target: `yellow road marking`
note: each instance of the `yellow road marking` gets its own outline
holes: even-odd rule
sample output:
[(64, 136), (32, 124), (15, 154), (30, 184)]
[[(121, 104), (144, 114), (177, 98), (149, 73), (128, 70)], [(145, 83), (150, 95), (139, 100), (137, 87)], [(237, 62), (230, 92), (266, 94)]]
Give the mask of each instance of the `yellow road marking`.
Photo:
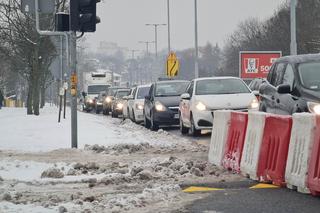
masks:
[(214, 191), (218, 191), (223, 190), (225, 189), (217, 188), (201, 187), (195, 187), (191, 186), (193, 187), (189, 187), (183, 190), (183, 192), (203, 192)]
[(280, 187), (275, 185), (269, 184), (260, 183), (260, 184), (255, 185), (249, 188), (252, 189), (263, 189), (276, 188), (280, 188)]

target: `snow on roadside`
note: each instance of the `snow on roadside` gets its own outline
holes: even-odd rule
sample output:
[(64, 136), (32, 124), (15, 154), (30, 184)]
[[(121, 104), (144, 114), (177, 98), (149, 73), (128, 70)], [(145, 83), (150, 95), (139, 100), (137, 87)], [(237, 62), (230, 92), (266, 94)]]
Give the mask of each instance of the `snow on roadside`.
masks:
[[(61, 123), (57, 123), (58, 113), (57, 107), (45, 107), (41, 112), (40, 116), (26, 115), (26, 109), (20, 108), (4, 108), (0, 110), (0, 116), (1, 124), (0, 133), (1, 137), (0, 142), (0, 150), (10, 150), (30, 152), (47, 151), (63, 148), (70, 148), (70, 138), (71, 134), (70, 127), (70, 112), (67, 110), (67, 119), (62, 119)], [(119, 119), (113, 119), (86, 113), (78, 112), (78, 147), (83, 149), (86, 144), (91, 145), (97, 144), (107, 146), (118, 144), (132, 144), (149, 143), (156, 146), (175, 146), (182, 143), (187, 145), (190, 141), (172, 135), (162, 130), (155, 132), (146, 129), (127, 120), (123, 122)]]

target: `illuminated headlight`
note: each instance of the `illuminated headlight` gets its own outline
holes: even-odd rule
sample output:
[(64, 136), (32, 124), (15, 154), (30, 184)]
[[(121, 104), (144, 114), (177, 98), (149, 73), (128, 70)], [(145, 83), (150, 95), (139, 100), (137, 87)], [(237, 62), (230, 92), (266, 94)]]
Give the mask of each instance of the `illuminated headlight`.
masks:
[(155, 109), (158, 111), (165, 111), (166, 109), (166, 107), (161, 103), (157, 101), (155, 104)]
[(117, 106), (117, 109), (122, 109), (123, 108), (123, 104), (121, 103), (119, 103), (115, 106)]
[(112, 102), (111, 101), (111, 98), (109, 97), (108, 97), (104, 100), (108, 103)]
[(94, 103), (93, 102), (93, 99), (89, 99), (86, 101), (90, 104)]
[(258, 103), (257, 99), (253, 99), (251, 102), (249, 107), (252, 109), (258, 109), (259, 107), (259, 101)]
[(198, 102), (196, 105), (196, 109), (200, 111), (205, 111), (206, 109), (206, 104), (205, 106), (202, 102)]
[(102, 105), (102, 103), (101, 102), (97, 102), (97, 105)]
[(308, 108), (310, 112), (315, 114), (320, 115), (320, 103), (310, 102), (307, 103), (308, 107)]
[(137, 104), (136, 107), (137, 110), (143, 110), (144, 106), (143, 104)]

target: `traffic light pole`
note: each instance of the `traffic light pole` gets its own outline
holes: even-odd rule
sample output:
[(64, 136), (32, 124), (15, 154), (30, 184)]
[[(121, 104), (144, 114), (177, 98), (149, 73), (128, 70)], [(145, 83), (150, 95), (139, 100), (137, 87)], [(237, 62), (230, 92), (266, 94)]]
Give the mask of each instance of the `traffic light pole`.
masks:
[(71, 32), (70, 40), (71, 45), (70, 46), (70, 56), (71, 62), (70, 64), (71, 76), (73, 76), (71, 84), (71, 132), (72, 148), (78, 148), (77, 121), (77, 81), (76, 62), (77, 64), (76, 57), (76, 32)]

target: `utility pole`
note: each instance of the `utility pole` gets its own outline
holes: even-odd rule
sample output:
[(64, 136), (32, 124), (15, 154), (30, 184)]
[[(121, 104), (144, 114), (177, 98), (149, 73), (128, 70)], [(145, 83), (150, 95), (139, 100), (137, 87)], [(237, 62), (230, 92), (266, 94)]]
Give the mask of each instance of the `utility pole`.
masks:
[(71, 80), (71, 134), (72, 148), (78, 148), (78, 144), (77, 117), (77, 84), (76, 59), (76, 32), (74, 32), (76, 31), (70, 32), (70, 44), (70, 58), (71, 64), (70, 62)]
[(130, 50), (132, 55), (130, 56), (132, 56), (132, 60), (136, 59), (135, 58), (135, 52), (138, 52), (140, 50), (131, 49), (133, 50)]
[(198, 20), (197, 13), (198, 13), (197, 8), (197, 0), (194, 0), (195, 18), (195, 78), (198, 78), (199, 76), (199, 67), (198, 60), (199, 56), (198, 45), (198, 22), (197, 18)]
[(296, 32), (296, 0), (291, 0), (290, 12), (291, 20), (291, 37), (290, 54), (293, 55), (297, 55), (297, 49)]
[(153, 26), (155, 31), (155, 55), (157, 58), (158, 54), (158, 43), (157, 34), (158, 26), (166, 26), (166, 24), (159, 24), (153, 23), (155, 24), (146, 24), (146, 26)]
[(168, 55), (171, 51), (171, 45), (170, 30), (170, 0), (167, 0), (167, 18), (168, 34)]
[(154, 41), (139, 41), (139, 43), (147, 44), (146, 45), (146, 55), (149, 56), (149, 44), (154, 43), (156, 42)]

